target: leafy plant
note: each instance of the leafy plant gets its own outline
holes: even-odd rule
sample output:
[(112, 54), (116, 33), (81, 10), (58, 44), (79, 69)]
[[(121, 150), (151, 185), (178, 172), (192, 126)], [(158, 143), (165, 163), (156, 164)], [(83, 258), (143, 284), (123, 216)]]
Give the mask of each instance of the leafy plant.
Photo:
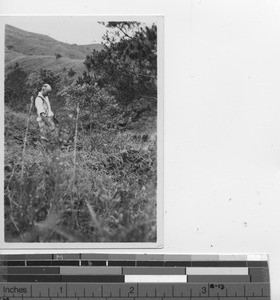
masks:
[(69, 71), (68, 70), (68, 75), (69, 77), (73, 77), (76, 73), (71, 67)]
[[(87, 71), (78, 79), (76, 84), (71, 84), (69, 76), (75, 76), (73, 68), (62, 76), (56, 75), (50, 70), (42, 70), (32, 82), (27, 81), (27, 75), (18, 64), (6, 79), (5, 86), (5, 201), (5, 241), (26, 242), (156, 242), (157, 162), (156, 125), (157, 79), (157, 26), (142, 27), (136, 22), (110, 22), (105, 24), (108, 28), (108, 32), (104, 37), (104, 51), (96, 52), (86, 58)], [(43, 82), (52, 85), (51, 104), (59, 120), (58, 144), (41, 144), (35, 114), (30, 114), (25, 106), (29, 101), (31, 94), (35, 94), (41, 89)], [(22, 95), (26, 95), (28, 101), (20, 102)]]

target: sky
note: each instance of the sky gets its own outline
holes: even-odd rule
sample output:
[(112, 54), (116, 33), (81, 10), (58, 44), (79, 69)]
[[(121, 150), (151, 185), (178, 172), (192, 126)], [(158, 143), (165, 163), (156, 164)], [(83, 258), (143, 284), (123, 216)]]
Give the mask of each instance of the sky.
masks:
[(102, 36), (106, 31), (105, 26), (98, 23), (96, 18), (90, 17), (63, 17), (10, 17), (6, 19), (6, 24), (14, 26), (24, 30), (36, 33), (47, 35), (59, 41), (72, 44), (85, 44), (100, 43), (102, 40)]
[[(103, 34), (106, 32), (107, 28), (103, 25), (99, 24), (98, 21), (105, 21), (103, 16), (103, 19), (91, 16), (65, 16), (37, 17), (39, 16), (22, 17), (16, 16), (18, 17), (5, 17), (5, 23), (27, 31), (47, 35), (59, 41), (72, 44), (77, 44), (82, 45), (96, 43), (101, 43)], [(152, 23), (151, 20), (145, 20), (146, 24)]]

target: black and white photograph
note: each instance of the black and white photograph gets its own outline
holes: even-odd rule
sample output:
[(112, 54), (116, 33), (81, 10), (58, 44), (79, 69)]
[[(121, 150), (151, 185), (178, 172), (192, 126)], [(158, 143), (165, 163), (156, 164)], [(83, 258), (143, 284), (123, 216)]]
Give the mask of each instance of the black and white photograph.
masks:
[(30, 243), (88, 243), (107, 245), (119, 243), (130, 245), (158, 246), (161, 239), (162, 211), (162, 200), (161, 159), (162, 98), (161, 93), (162, 86), (161, 61), (158, 56), (161, 46), (158, 37), (162, 29), (162, 17), (150, 17), (44, 16), (2, 17), (4, 36), (3, 46), (5, 63), (2, 71), (4, 75), (4, 199), (3, 203), (4, 227), (4, 242), (8, 245)]

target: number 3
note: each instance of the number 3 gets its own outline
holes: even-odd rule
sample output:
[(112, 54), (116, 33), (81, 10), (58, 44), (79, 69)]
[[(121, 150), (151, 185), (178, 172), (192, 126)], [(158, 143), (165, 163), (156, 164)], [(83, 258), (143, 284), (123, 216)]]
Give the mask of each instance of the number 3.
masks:
[(207, 288), (206, 287), (202, 287), (202, 294), (206, 294), (207, 292)]

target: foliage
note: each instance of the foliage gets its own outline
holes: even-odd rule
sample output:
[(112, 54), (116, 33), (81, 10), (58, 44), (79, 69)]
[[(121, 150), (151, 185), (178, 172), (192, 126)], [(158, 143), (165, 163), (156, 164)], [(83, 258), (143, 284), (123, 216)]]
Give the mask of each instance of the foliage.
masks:
[(59, 75), (54, 75), (54, 74), (51, 70), (41, 69), (37, 80), (34, 84), (35, 88), (39, 91), (42, 87), (44, 83), (48, 83), (52, 88), (52, 93), (55, 94), (59, 91), (60, 87), (60, 83), (61, 79)]
[[(157, 176), (156, 114), (157, 100), (157, 26), (142, 27), (136, 22), (110, 22), (106, 24), (108, 31), (104, 38), (104, 49), (100, 52), (94, 52), (84, 60), (87, 70), (73, 85), (75, 70), (63, 68), (60, 75), (54, 74), (52, 70), (41, 69), (37, 77), (27, 81), (27, 75), (18, 64), (6, 79), (5, 84), (5, 160), (5, 241), (28, 242), (156, 242), (156, 198)], [(44, 83), (52, 85), (51, 102), (52, 108), (59, 120), (58, 139), (46, 145), (40, 144), (38, 127), (35, 114), (29, 115), (23, 111), (19, 112), (23, 106), (19, 98), (25, 94), (29, 97), (38, 93)], [(22, 151), (27, 121), (29, 125), (26, 148)]]
[(21, 111), (25, 109), (26, 103), (26, 99), (29, 98), (29, 87), (27, 84), (27, 80), (28, 74), (16, 63), (12, 71), (8, 75), (5, 80), (5, 104), (10, 106), (12, 108), (17, 111)]
[(58, 59), (62, 57), (63, 56), (59, 53), (55, 53), (56, 60), (57, 59)]
[[(135, 133), (129, 132), (113, 134), (109, 131), (103, 131), (99, 134), (84, 136), (81, 132), (78, 137), (78, 145), (77, 162), (75, 167), (72, 148), (48, 152), (37, 145), (29, 144), (24, 161), (24, 175), (21, 179), (22, 157), (22, 144), (16, 144), (13, 134), (5, 135), (8, 146), (5, 150), (5, 223), (6, 241), (47, 242), (154, 242), (156, 238), (156, 144), (154, 139), (150, 138), (145, 141), (135, 139)], [(15, 120), (24, 120), (23, 116), (7, 110), (6, 114), (7, 124), (12, 132), (15, 127), (21, 132), (20, 136), (24, 136), (24, 126)], [(74, 166), (76, 170), (76, 175), (74, 179), (73, 175)], [(31, 132), (32, 136), (34, 122), (32, 121)]]
[(37, 77), (32, 80), (32, 83), (30, 83), (30, 95), (37, 96), (38, 92), (41, 91), (43, 84), (47, 83), (48, 84), (52, 87), (52, 91), (50, 97), (51, 98), (53, 99), (56, 94), (55, 101), (52, 102), (52, 108), (55, 110), (59, 110), (64, 104), (64, 102), (62, 98), (59, 93), (63, 85), (62, 77), (60, 75), (56, 75), (50, 70), (45, 69), (41, 69)]
[(76, 73), (71, 67), (68, 73), (68, 76), (71, 77), (73, 77)]
[(76, 108), (78, 103), (81, 111), (80, 114), (81, 123), (83, 124), (83, 128), (92, 132), (93, 128), (96, 130), (99, 129), (103, 129), (114, 128), (118, 123), (123, 121), (122, 115), (122, 111), (119, 106), (114, 97), (109, 94), (105, 89), (101, 89), (95, 86), (88, 84), (83, 84), (82, 86), (80, 85), (70, 87), (67, 91), (66, 109), (73, 118), (76, 113)]
[(96, 50), (91, 56), (87, 56), (85, 62), (88, 72), (83, 74), (83, 78), (79, 79), (78, 83), (95, 83), (101, 88), (105, 88), (110, 94), (114, 96), (117, 102), (135, 113), (139, 113), (138, 119), (143, 111), (152, 111), (156, 113), (157, 101), (157, 29), (156, 25), (144, 28), (139, 26), (139, 23), (133, 22), (108, 22), (107, 27), (114, 30), (113, 34), (108, 31), (104, 37), (104, 45), (105, 49), (97, 53)]
[[(30, 96), (36, 97), (38, 93), (42, 88), (43, 84), (47, 83), (51, 85), (52, 89), (50, 98), (56, 101), (52, 101), (52, 109), (60, 111), (64, 104), (64, 100), (60, 92), (65, 86), (69, 85), (71, 84), (60, 75), (55, 75), (51, 70), (41, 69), (36, 77), (31, 80), (27, 77), (29, 76), (17, 62), (12, 70), (5, 79), (5, 105), (11, 108), (17, 112), (28, 111), (30, 102)], [(35, 111), (34, 107), (33, 114)]]
[(16, 63), (13, 69), (13, 71), (8, 74), (5, 80), (5, 104), (12, 108), (16, 111), (21, 111), (26, 108), (26, 105), (29, 104), (29, 100), (31, 95), (36, 95), (41, 89), (44, 83), (47, 83), (51, 85), (53, 94), (57, 94), (61, 87), (61, 79), (59, 75), (55, 75), (51, 70), (41, 69), (37, 77), (31, 82), (28, 79), (28, 75), (18, 63)]

